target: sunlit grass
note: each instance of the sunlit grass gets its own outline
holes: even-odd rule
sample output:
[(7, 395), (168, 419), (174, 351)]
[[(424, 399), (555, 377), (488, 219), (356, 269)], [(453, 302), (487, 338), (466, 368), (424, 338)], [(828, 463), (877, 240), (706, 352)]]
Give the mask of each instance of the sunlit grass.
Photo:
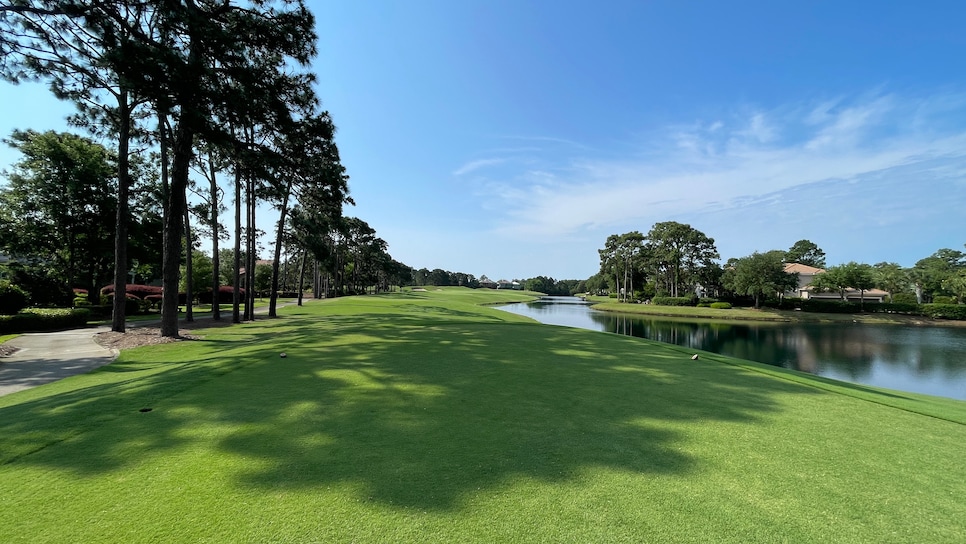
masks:
[(519, 316), (475, 305), (506, 293), (452, 289), (328, 300), (282, 310), (282, 318), (205, 331), (206, 339), (125, 351), (119, 361), (92, 373), (0, 398), (0, 542), (849, 542), (953, 542), (966, 532), (966, 472), (961, 461), (966, 438), (966, 403), (856, 386), (704, 353), (695, 362), (684, 348), (614, 335), (536, 324)]

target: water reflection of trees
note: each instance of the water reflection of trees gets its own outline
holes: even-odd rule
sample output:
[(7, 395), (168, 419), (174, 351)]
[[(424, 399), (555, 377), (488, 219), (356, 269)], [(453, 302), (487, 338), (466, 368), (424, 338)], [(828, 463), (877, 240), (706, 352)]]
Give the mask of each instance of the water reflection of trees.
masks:
[(591, 319), (605, 331), (655, 340), (818, 374), (826, 371), (859, 380), (870, 376), (876, 367), (885, 371), (924, 375), (940, 373), (949, 378), (966, 377), (966, 363), (960, 355), (966, 351), (966, 331), (923, 327), (880, 326), (864, 324), (793, 324), (700, 322), (650, 318), (631, 315), (591, 312)]

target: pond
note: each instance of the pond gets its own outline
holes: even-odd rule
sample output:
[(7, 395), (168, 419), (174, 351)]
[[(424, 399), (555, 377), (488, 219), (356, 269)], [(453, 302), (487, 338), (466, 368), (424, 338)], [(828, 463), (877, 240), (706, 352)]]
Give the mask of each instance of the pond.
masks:
[(769, 364), (860, 384), (966, 400), (966, 328), (841, 323), (829, 324), (808, 323), (732, 322), (681, 319), (601, 312), (590, 309), (590, 305), (575, 297), (544, 297), (538, 301), (500, 306), (502, 310), (527, 316), (544, 323), (636, 336)]

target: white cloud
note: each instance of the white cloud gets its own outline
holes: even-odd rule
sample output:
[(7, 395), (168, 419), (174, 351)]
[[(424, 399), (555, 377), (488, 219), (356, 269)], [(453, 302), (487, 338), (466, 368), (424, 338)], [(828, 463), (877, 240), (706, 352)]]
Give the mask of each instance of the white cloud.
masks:
[(495, 158), (491, 159), (483, 159), (471, 161), (463, 165), (451, 173), (455, 176), (461, 176), (480, 169), (490, 166), (504, 163), (507, 160), (499, 158)]
[(589, 228), (618, 228), (624, 224), (646, 229), (654, 222), (703, 210), (718, 210), (740, 207), (742, 203), (791, 189), (830, 180), (862, 180), (853, 191), (874, 190), (867, 175), (876, 172), (886, 173), (900, 166), (946, 159), (943, 169), (966, 167), (966, 130), (961, 123), (950, 123), (949, 115), (963, 116), (963, 97), (933, 97), (915, 100), (889, 95), (875, 95), (850, 101), (842, 98), (811, 105), (798, 105), (767, 111), (752, 111), (734, 119), (667, 128), (642, 146), (649, 150), (645, 158), (602, 159), (587, 155), (575, 160), (572, 156), (545, 157), (540, 176), (533, 175), (531, 168), (494, 181), (491, 194), (500, 200), (493, 208), (503, 210), (496, 230), (509, 236), (530, 235), (565, 237)]

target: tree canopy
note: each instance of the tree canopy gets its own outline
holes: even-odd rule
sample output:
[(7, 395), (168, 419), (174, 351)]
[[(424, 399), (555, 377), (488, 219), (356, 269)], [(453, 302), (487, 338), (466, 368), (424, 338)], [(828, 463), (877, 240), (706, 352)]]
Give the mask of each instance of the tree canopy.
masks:
[(825, 252), (819, 248), (816, 244), (807, 239), (803, 239), (796, 242), (784, 255), (785, 262), (790, 263), (797, 263), (817, 268), (826, 268)]
[(107, 282), (112, 265), (112, 229), (116, 212), (117, 162), (115, 156), (101, 145), (89, 139), (70, 133), (23, 131), (15, 131), (6, 142), (24, 155), (6, 175), (9, 184), (0, 190), (0, 251), (48, 268), (67, 291), (76, 286), (84, 286), (93, 297), (100, 285)]
[(760, 307), (760, 298), (772, 295), (777, 296), (796, 287), (798, 283), (798, 274), (786, 273), (784, 269), (784, 253), (780, 251), (771, 251), (764, 253), (755, 252), (749, 256), (737, 259), (732, 259), (725, 268), (723, 284), (737, 294), (753, 296), (755, 300), (755, 308)]

